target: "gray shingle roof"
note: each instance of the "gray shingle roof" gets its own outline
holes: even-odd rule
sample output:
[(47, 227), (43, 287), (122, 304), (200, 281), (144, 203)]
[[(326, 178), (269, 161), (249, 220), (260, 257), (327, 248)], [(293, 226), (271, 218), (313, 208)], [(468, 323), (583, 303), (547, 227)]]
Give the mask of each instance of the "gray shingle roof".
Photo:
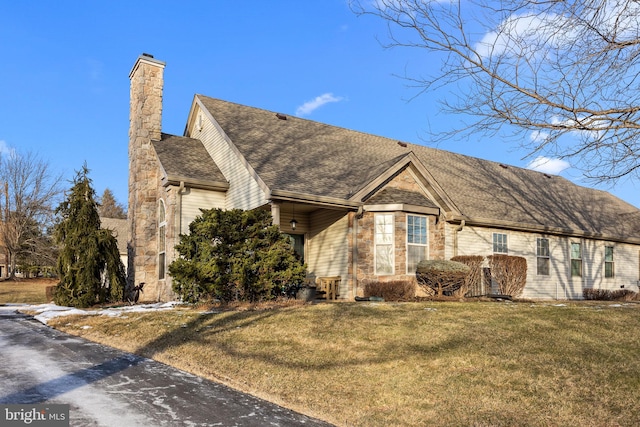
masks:
[(201, 141), (196, 139), (171, 135), (163, 133), (160, 141), (153, 141), (153, 145), (162, 166), (170, 180), (178, 180), (214, 183), (227, 183), (226, 179), (206, 150)]
[(291, 116), (282, 121), (273, 112), (197, 95), (201, 101), (245, 158), (271, 190), (284, 190), (307, 194), (347, 199), (412, 151), (464, 216), (470, 219), (579, 231), (623, 238), (640, 237), (639, 209), (605, 192), (579, 186), (559, 176), (550, 176), (542, 173), (414, 144), (400, 144), (395, 140), (337, 127)]
[(407, 154), (410, 149), (397, 149), (383, 154), (380, 149), (388, 144), (398, 146), (396, 142), (383, 138), (294, 117), (287, 116), (287, 120), (277, 119), (276, 113), (206, 97), (198, 96), (204, 105), (263, 180), (273, 190), (283, 190), (346, 199), (388, 168), (394, 158)]

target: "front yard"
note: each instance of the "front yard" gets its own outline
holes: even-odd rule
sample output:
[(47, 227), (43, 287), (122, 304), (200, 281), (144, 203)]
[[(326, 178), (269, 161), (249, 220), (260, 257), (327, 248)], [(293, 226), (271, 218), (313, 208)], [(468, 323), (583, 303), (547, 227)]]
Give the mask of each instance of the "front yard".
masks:
[(202, 311), (187, 309), (142, 314), (128, 313), (120, 317), (90, 316), (60, 318), (49, 323), (56, 328), (146, 356), (229, 385), (302, 412), (344, 426), (419, 425), (474, 426), (630, 426), (640, 424), (640, 304), (578, 303), (433, 302), (429, 303), (331, 303), (256, 310)]
[(0, 280), (0, 304), (13, 303), (24, 303), (39, 304), (49, 302), (46, 298), (46, 287), (56, 285), (58, 279), (47, 279), (43, 278), (25, 279), (20, 278), (15, 280)]

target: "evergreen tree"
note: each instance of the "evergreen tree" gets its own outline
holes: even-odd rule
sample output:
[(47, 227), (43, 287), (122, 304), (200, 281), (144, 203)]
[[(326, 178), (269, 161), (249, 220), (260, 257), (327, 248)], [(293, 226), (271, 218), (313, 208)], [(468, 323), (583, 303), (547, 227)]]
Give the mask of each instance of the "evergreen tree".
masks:
[(262, 210), (243, 211), (238, 209), (225, 211), (220, 209), (204, 210), (189, 226), (190, 234), (181, 236), (180, 244), (175, 248), (181, 256), (169, 266), (169, 271), (173, 278), (173, 289), (185, 302), (194, 302), (214, 298), (226, 302), (234, 300), (253, 301), (269, 300), (286, 293), (297, 286), (305, 278), (305, 267), (293, 250), (289, 239), (279, 231), (278, 227), (273, 225), (270, 212)]
[(95, 195), (88, 174), (86, 163), (75, 177), (67, 199), (61, 203), (56, 212), (60, 217), (60, 222), (56, 225), (54, 236), (60, 247), (57, 268), (60, 281), (56, 289), (55, 302), (60, 305), (68, 305), (78, 307), (85, 307), (100, 303), (123, 300), (125, 281), (125, 270), (120, 258), (116, 239), (110, 230), (100, 229), (100, 222)]
[(127, 219), (127, 214), (123, 205), (117, 202), (112, 192), (109, 188), (106, 188), (103, 193), (99, 200), (98, 210), (100, 217), (114, 218), (123, 219)]

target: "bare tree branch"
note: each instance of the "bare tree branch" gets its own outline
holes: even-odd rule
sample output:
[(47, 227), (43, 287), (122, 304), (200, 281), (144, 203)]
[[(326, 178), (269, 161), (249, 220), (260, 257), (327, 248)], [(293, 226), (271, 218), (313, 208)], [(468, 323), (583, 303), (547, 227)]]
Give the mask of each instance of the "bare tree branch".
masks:
[(61, 177), (53, 175), (48, 164), (40, 159), (33, 153), (20, 154), (13, 151), (0, 158), (0, 183), (2, 183), (3, 194), (0, 198), (0, 246), (4, 246), (9, 256), (10, 270), (10, 276), (15, 276), (16, 265), (19, 257), (33, 255), (33, 251), (42, 251), (38, 256), (45, 260), (51, 257), (45, 252), (52, 251), (42, 244), (50, 233), (54, 219), (54, 205), (58, 202), (57, 198), (61, 193), (60, 187)]
[(442, 67), (431, 76), (405, 76), (420, 95), (447, 85), (459, 89), (452, 98), (442, 100), (443, 111), (469, 116), (472, 123), (439, 136), (446, 137), (458, 134), (484, 133), (492, 135), (507, 127), (530, 155), (539, 154), (571, 160), (582, 168), (586, 176), (598, 181), (613, 181), (627, 175), (638, 177), (640, 145), (640, 93), (637, 89), (640, 69), (640, 4), (635, 1), (551, 1), (517, 0), (491, 1), (377, 0), (372, 2), (353, 0), (349, 3), (356, 14), (375, 16), (387, 22), (388, 33), (385, 47), (411, 48), (440, 59)]

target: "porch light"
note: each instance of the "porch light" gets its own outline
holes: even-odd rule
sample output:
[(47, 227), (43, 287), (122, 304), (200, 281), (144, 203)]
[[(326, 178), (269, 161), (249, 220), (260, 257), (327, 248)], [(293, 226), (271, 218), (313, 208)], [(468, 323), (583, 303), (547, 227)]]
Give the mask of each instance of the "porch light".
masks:
[(292, 220), (290, 221), (290, 225), (292, 230), (295, 230), (297, 225), (297, 221), (295, 219), (295, 205), (296, 204), (292, 205)]

